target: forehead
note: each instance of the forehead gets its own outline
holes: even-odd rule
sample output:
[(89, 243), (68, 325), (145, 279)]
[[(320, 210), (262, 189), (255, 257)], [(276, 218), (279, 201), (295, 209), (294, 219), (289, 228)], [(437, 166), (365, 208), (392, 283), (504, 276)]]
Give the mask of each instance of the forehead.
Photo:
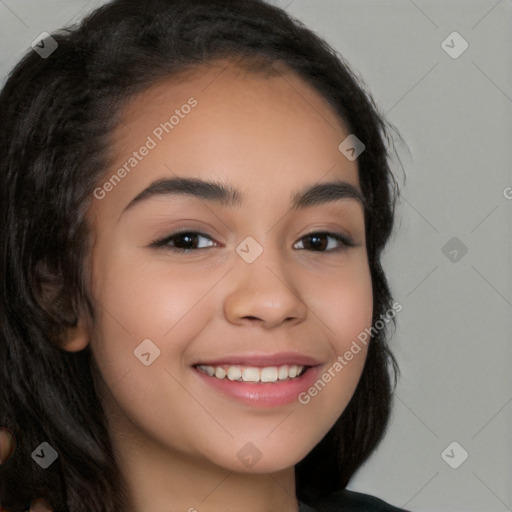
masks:
[[(152, 134), (158, 126), (170, 121), (181, 127), (173, 126), (171, 136), (162, 142), (170, 144), (190, 137), (192, 131), (198, 134), (208, 129), (209, 137), (202, 137), (204, 142), (212, 138), (218, 139), (229, 130), (233, 139), (239, 131), (241, 136), (250, 132), (277, 132), (277, 128), (286, 128), (277, 139), (281, 143), (296, 140), (302, 135), (318, 144), (319, 139), (324, 139), (327, 145), (333, 138), (336, 143), (341, 135), (348, 135), (347, 128), (340, 117), (322, 95), (282, 63), (255, 59), (246, 61), (217, 60), (160, 80), (141, 93), (131, 98), (122, 111), (122, 121), (114, 135), (119, 144), (125, 141), (128, 145), (137, 135), (136, 130)], [(197, 103), (190, 115), (188, 106), (184, 113), (180, 111), (192, 97)], [(171, 120), (173, 113), (179, 114), (180, 119)], [(253, 145), (257, 147), (259, 140), (254, 140)], [(197, 136), (194, 143), (200, 143)]]
[[(290, 195), (290, 189), (297, 190), (323, 179), (341, 179), (358, 186), (357, 162), (347, 160), (337, 148), (349, 134), (341, 119), (321, 95), (292, 72), (281, 66), (253, 69), (239, 66), (230, 61), (218, 61), (212, 64), (161, 80), (130, 100), (122, 110), (121, 122), (113, 134), (112, 143), (114, 162), (109, 170), (111, 174), (131, 160), (136, 164), (123, 179), (122, 186), (116, 186), (109, 197), (125, 203), (155, 180), (176, 176), (193, 177), (226, 181), (240, 189), (250, 188), (262, 197), (272, 197), (272, 190)], [(151, 151), (145, 151), (145, 156), (135, 162), (133, 153), (147, 145), (150, 139)]]

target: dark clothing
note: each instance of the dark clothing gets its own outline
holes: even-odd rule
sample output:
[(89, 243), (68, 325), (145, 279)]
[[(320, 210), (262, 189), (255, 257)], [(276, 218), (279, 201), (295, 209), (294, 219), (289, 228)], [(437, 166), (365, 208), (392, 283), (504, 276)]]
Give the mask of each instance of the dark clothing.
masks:
[(392, 506), (378, 498), (368, 495), (344, 489), (337, 491), (326, 498), (309, 505), (299, 501), (299, 512), (408, 512), (402, 509)]

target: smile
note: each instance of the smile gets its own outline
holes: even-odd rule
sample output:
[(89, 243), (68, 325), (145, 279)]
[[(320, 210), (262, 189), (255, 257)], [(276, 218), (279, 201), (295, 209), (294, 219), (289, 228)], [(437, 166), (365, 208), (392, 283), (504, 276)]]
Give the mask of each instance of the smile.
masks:
[(291, 380), (300, 377), (306, 370), (307, 366), (295, 365), (269, 366), (261, 368), (253, 366), (229, 365), (212, 366), (208, 365), (197, 365), (197, 369), (203, 373), (221, 380), (228, 380), (232, 381), (256, 383), (274, 383), (280, 381)]

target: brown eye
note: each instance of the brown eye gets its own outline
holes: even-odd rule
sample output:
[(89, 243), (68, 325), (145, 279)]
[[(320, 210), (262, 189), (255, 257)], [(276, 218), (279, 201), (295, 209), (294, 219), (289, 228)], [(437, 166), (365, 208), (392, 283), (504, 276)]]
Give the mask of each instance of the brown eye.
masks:
[(213, 244), (209, 244), (200, 248), (200, 239), (205, 239), (212, 240), (212, 238), (205, 234), (200, 232), (188, 230), (181, 230), (174, 233), (161, 240), (156, 241), (151, 244), (152, 247), (160, 247), (169, 249), (177, 252), (188, 253), (192, 251), (212, 247)]
[[(168, 249), (180, 253), (188, 254), (193, 251), (207, 249), (216, 245), (212, 238), (206, 234), (191, 230), (180, 230), (160, 240), (155, 241), (150, 245), (151, 247)], [(303, 246), (298, 249), (314, 252), (337, 252), (356, 245), (350, 238), (338, 233), (324, 232), (313, 232), (299, 239)], [(206, 239), (212, 242), (207, 244), (201, 243), (201, 239)]]
[[(355, 245), (351, 239), (338, 233), (324, 232), (313, 232), (301, 238), (301, 241), (308, 241), (303, 243), (303, 249), (309, 250), (315, 252), (330, 252), (342, 250)], [(330, 243), (329, 239), (335, 240)]]

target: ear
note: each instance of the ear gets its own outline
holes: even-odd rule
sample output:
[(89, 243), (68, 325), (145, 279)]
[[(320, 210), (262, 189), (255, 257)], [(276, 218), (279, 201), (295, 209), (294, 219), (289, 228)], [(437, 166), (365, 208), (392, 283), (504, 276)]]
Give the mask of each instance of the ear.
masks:
[(55, 341), (61, 349), (71, 352), (76, 352), (84, 349), (88, 344), (90, 340), (90, 332), (91, 322), (83, 308), (78, 314), (74, 307), (72, 298), (68, 292), (70, 289), (65, 287), (62, 282), (62, 276), (57, 270), (53, 270), (43, 261), (41, 260), (36, 263), (36, 271), (34, 281), (36, 295), (41, 306), (45, 311), (53, 323), (64, 325), (72, 325), (75, 327), (68, 327), (65, 331), (60, 333), (58, 340)]
[(62, 349), (71, 352), (76, 352), (84, 349), (89, 344), (90, 338), (90, 334), (89, 327), (80, 319), (76, 327), (70, 328), (68, 330), (62, 337), (60, 344)]

